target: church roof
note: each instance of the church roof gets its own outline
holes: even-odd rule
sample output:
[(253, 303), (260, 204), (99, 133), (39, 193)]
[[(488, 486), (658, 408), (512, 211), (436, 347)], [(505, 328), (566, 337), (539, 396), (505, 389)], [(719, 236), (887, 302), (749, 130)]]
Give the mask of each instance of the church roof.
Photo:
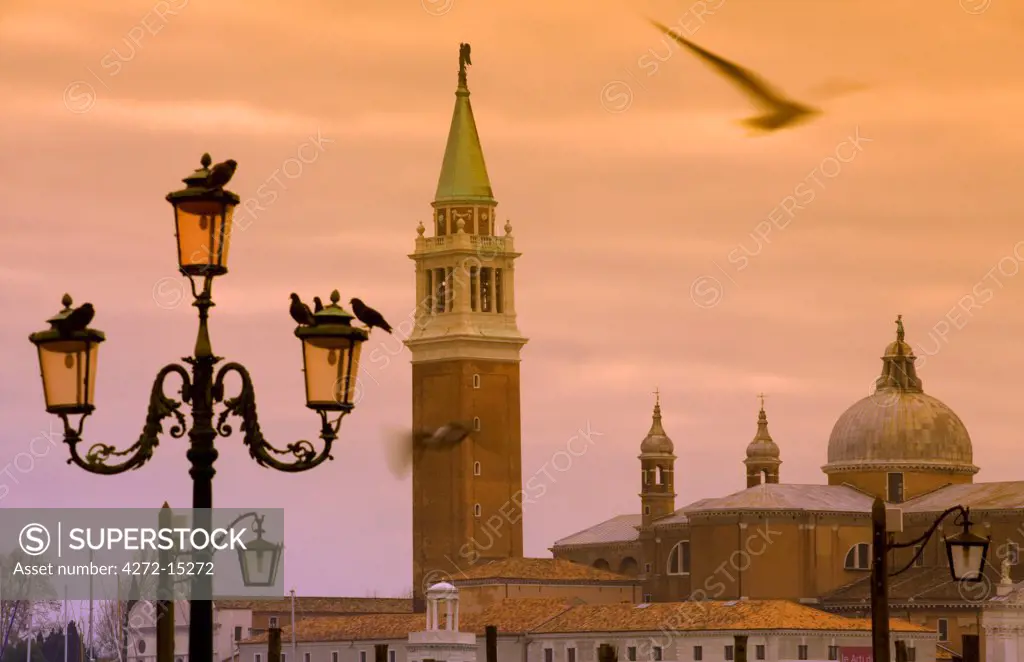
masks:
[(685, 509), (687, 515), (720, 511), (751, 510), (763, 511), (768, 510), (822, 512), (870, 513), (873, 501), (873, 497), (847, 486), (836, 485), (761, 484), (721, 498), (705, 500)]
[(954, 505), (960, 505), (975, 510), (1017, 510), (1024, 509), (1024, 481), (999, 482), (949, 485), (909, 500), (900, 505), (905, 513), (926, 513), (941, 512)]
[[(698, 601), (640, 604), (619, 603), (578, 606), (564, 612), (532, 632), (535, 633), (616, 632), (659, 632), (670, 626), (672, 632), (738, 630), (854, 631), (869, 632), (872, 625), (868, 619), (843, 617), (785, 600), (740, 600), (726, 602)], [(891, 631), (931, 633), (927, 628), (897, 619), (890, 619)]]
[(469, 96), (464, 69), (460, 74), (458, 87), (456, 91), (456, 101), (435, 197), (435, 203), (462, 202), (495, 203)]
[(903, 323), (900, 316), (897, 320), (897, 340), (888, 345), (882, 358), (883, 365), (881, 374), (876, 381), (874, 393), (856, 402), (839, 417), (830, 436), (827, 455), (829, 461), (822, 469), (829, 474), (851, 471), (878, 470), (920, 470), (974, 474), (979, 470), (973, 463), (972, 443), (965, 425), (951, 409), (939, 400), (923, 392), (921, 379), (916, 374), (914, 350), (904, 341)]
[(705, 498), (692, 503), (677, 510), (672, 514), (657, 520), (652, 525), (656, 527), (661, 526), (671, 526), (684, 525), (689, 522), (686, 512), (700, 509), (705, 503), (715, 500), (714, 498)]
[(584, 545), (593, 545), (634, 542), (640, 537), (637, 528), (642, 522), (642, 516), (638, 514), (629, 514), (627, 515), (620, 515), (556, 541), (552, 547), (560, 547)]
[[(940, 566), (911, 567), (899, 575), (891, 576), (888, 581), (888, 592), (891, 604), (913, 604), (924, 607), (930, 604), (949, 604), (964, 603), (973, 606), (994, 596), (996, 587), (1000, 580), (1000, 569), (987, 562), (984, 569), (985, 581), (974, 583), (962, 583), (953, 580), (948, 567)], [(871, 590), (869, 573), (865, 573), (863, 577), (832, 592), (822, 598), (823, 607), (837, 609), (846, 608), (863, 608), (870, 603)]]
[(459, 572), (451, 579), (454, 583), (461, 586), (470, 583), (480, 583), (485, 580), (540, 582), (551, 581), (560, 583), (571, 582), (614, 582), (637, 583), (637, 579), (562, 559), (548, 558), (508, 558), (485, 563), (479, 563)]

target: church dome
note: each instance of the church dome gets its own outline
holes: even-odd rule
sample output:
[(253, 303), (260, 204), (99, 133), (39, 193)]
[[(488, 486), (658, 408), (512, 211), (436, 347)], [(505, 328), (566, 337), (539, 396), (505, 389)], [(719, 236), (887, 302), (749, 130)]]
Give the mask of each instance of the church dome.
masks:
[(885, 349), (882, 374), (876, 381), (874, 394), (857, 401), (839, 417), (831, 433), (828, 448), (828, 464), (822, 469), (828, 474), (869, 469), (881, 470), (938, 471), (960, 474), (974, 474), (979, 470), (973, 463), (972, 443), (965, 425), (953, 411), (938, 399), (924, 393), (914, 366), (916, 358), (910, 345), (905, 342), (901, 316), (897, 321), (897, 339)]
[(654, 408), (651, 427), (647, 435), (642, 442), (640, 448), (643, 455), (655, 454), (664, 455), (672, 455), (674, 452), (674, 445), (672, 441), (668, 436), (662, 426), (662, 421), (660, 405), (660, 397), (658, 397)]
[(747, 447), (746, 452), (747, 459), (752, 461), (761, 460), (779, 460), (780, 456), (780, 450), (778, 446), (772, 438), (768, 430), (766, 413), (762, 405), (759, 414), (757, 431), (753, 439)]

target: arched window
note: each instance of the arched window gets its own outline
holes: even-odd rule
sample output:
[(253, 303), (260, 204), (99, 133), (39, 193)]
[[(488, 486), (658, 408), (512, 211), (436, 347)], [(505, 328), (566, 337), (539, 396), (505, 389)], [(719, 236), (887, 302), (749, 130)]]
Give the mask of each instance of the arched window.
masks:
[(477, 462), (474, 462), (473, 471), (473, 475), (476, 476), (480, 476), (481, 474), (481, 464), (479, 461), (475, 461)]
[(651, 513), (651, 509), (649, 505), (645, 505), (643, 508), (643, 514), (646, 515), (650, 515)]
[(474, 505), (474, 516), (479, 518), (481, 516), (482, 510), (481, 505), (478, 503)]
[(474, 431), (480, 431), (481, 429), (481, 422), (479, 417), (474, 417), (473, 420), (473, 427)]
[(659, 466), (655, 466), (655, 485), (664, 485), (664, 476), (662, 468)]
[(597, 569), (604, 570), (609, 570), (610, 568), (608, 561), (602, 558), (599, 558), (592, 563), (593, 567)]
[(690, 545), (689, 541), (679, 541), (672, 549), (669, 554), (667, 571), (669, 575), (685, 575), (690, 573)]
[(618, 572), (619, 574), (631, 577), (635, 577), (638, 573), (639, 566), (636, 560), (632, 557), (626, 557), (620, 562)]
[(848, 570), (870, 570), (870, 544), (861, 542), (852, 546), (845, 557), (844, 568)]

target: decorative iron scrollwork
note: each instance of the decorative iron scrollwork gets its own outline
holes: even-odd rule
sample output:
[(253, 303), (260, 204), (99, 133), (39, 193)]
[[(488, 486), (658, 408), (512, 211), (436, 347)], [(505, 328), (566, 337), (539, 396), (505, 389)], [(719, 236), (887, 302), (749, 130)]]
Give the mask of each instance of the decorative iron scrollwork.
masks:
[[(300, 440), (289, 444), (283, 449), (271, 445), (263, 435), (258, 422), (253, 384), (247, 369), (239, 363), (227, 363), (221, 367), (216, 376), (213, 389), (214, 400), (224, 404), (224, 410), (218, 417), (215, 428), (219, 436), (226, 437), (233, 433), (233, 427), (226, 422), (230, 415), (242, 419), (239, 427), (243, 435), (243, 442), (249, 449), (249, 454), (260, 466), (273, 468), (284, 472), (295, 473), (309, 470), (328, 460), (333, 460), (330, 451), (338, 432), (343, 414), (339, 414), (336, 420), (330, 421), (327, 412), (319, 411), (322, 424), (320, 437), (323, 441), (323, 449), (318, 452), (314, 444), (306, 440)], [(224, 379), (232, 371), (239, 376), (241, 383), (239, 394), (232, 398), (224, 398)], [(275, 456), (292, 456), (294, 460), (284, 462)]]
[[(64, 428), (64, 439), (70, 450), (69, 464), (74, 464), (92, 473), (104, 475), (113, 475), (140, 468), (152, 457), (153, 451), (159, 444), (159, 435), (163, 433), (163, 420), (172, 417), (177, 421), (168, 432), (172, 438), (181, 438), (187, 431), (185, 416), (180, 410), (182, 402), (188, 402), (191, 383), (187, 369), (177, 364), (169, 364), (160, 370), (153, 384), (146, 421), (140, 436), (132, 446), (119, 452), (114, 446), (102, 443), (93, 444), (83, 458), (77, 447), (82, 441), (82, 428), (87, 415), (83, 415), (76, 426), (71, 424), (67, 415), (60, 415)], [(170, 374), (177, 374), (182, 380), (181, 395), (182, 401), (175, 400), (165, 395), (164, 384)], [(107, 464), (111, 458), (128, 458), (117, 464)]]

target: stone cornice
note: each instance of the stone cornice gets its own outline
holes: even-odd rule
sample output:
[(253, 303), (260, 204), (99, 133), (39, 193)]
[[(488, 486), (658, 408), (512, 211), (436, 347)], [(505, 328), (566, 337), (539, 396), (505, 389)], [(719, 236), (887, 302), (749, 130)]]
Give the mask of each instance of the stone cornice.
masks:
[(972, 465), (891, 460), (889, 461), (865, 461), (830, 463), (820, 467), (825, 474), (854, 473), (865, 473), (894, 471), (905, 472), (909, 471), (932, 472), (939, 471), (954, 474), (974, 475), (981, 469)]
[(554, 545), (548, 549), (553, 553), (557, 550), (559, 551), (572, 550), (623, 549), (640, 549), (642, 546), (639, 540), (626, 542), (586, 543), (563, 545)]

